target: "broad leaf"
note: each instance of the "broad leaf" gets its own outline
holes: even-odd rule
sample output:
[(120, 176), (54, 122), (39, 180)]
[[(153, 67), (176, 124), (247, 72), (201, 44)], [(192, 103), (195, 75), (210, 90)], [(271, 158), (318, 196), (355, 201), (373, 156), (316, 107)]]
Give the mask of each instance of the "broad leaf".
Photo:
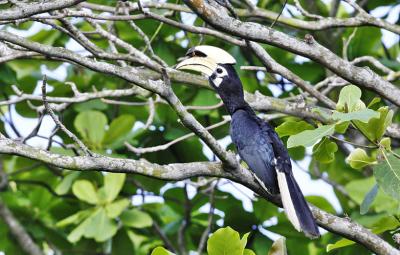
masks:
[(379, 187), (381, 187), (385, 193), (393, 197), (400, 202), (400, 160), (390, 153), (389, 155), (385, 155), (385, 160), (374, 167), (374, 175), (378, 183)]
[(133, 127), (135, 121), (135, 117), (131, 115), (122, 115), (112, 121), (109, 128), (105, 134), (103, 141), (103, 144), (111, 144), (117, 140), (118, 138), (123, 137), (131, 131)]
[(342, 238), (344, 239), (341, 239), (335, 243), (333, 244), (328, 244), (326, 248), (326, 251), (329, 252), (335, 249), (341, 248), (352, 245), (356, 242), (354, 242), (348, 239)]
[(278, 134), (281, 137), (293, 135), (297, 134), (305, 130), (311, 130), (315, 128), (310, 124), (304, 121), (286, 121), (275, 129), (275, 130)]
[(370, 109), (364, 109), (356, 111), (347, 113), (337, 112), (339, 111), (334, 111), (331, 117), (332, 119), (337, 120), (343, 122), (354, 120), (358, 120), (362, 122), (366, 123), (372, 118), (378, 118), (380, 114), (380, 113)]
[(355, 124), (358, 129), (366, 136), (371, 140), (374, 141), (379, 141), (383, 136), (385, 132), (387, 127), (392, 123), (392, 120), (394, 112), (391, 110), (386, 106), (387, 107), (382, 107), (378, 109), (380, 116), (369, 120), (368, 123), (364, 123), (360, 121), (354, 121)]
[(152, 251), (151, 255), (173, 255), (175, 254), (171, 252), (162, 247), (157, 247)]
[(86, 210), (78, 211), (78, 212), (63, 219), (56, 223), (56, 226), (59, 227), (64, 227), (71, 224), (76, 224), (80, 223), (83, 219), (87, 218), (93, 211), (92, 209), (90, 209)]
[(86, 180), (77, 180), (79, 181), (75, 181), (72, 187), (73, 194), (81, 200), (91, 204), (96, 204), (99, 202), (96, 190), (92, 183)]
[(358, 149), (353, 150), (350, 155), (346, 158), (346, 162), (353, 168), (356, 169), (360, 169), (368, 165), (375, 164), (377, 163), (376, 159), (374, 157), (370, 156), (367, 155), (366, 151), (360, 148), (356, 148)]
[(130, 209), (132, 210), (125, 211), (121, 214), (120, 218), (124, 225), (127, 226), (137, 228), (144, 228), (152, 226), (153, 222), (153, 221), (149, 214), (148, 214), (137, 209)]
[(119, 216), (122, 212), (124, 210), (129, 206), (130, 202), (130, 200), (126, 199), (121, 199), (106, 205), (105, 208), (107, 215), (110, 218), (115, 218)]
[(114, 236), (117, 231), (117, 226), (116, 222), (107, 217), (106, 213), (104, 209), (100, 207), (91, 217), (87, 219), (88, 222), (85, 227), (84, 237), (89, 238), (93, 238), (98, 242), (102, 242), (107, 240), (113, 236)]
[(269, 202), (263, 199), (257, 199), (257, 200), (253, 202), (254, 215), (259, 221), (261, 223), (269, 219), (274, 216), (278, 213), (278, 210), (276, 206)]
[(360, 214), (366, 214), (371, 206), (371, 205), (373, 202), (378, 193), (378, 185), (375, 184), (372, 189), (368, 192), (361, 204), (360, 207)]
[(74, 125), (76, 129), (79, 133), (81, 137), (93, 147), (97, 148), (101, 148), (101, 144), (105, 133), (105, 127), (107, 123), (107, 118), (102, 112), (96, 111), (85, 111), (78, 114), (74, 121)]
[(341, 89), (339, 96), (339, 99), (336, 106), (336, 109), (341, 112), (352, 112), (365, 108), (365, 104), (364, 106), (361, 100), (360, 102), (361, 94), (362, 94), (360, 89), (356, 86), (352, 85), (348, 85)]
[(228, 255), (226, 254), (235, 255), (242, 255), (245, 248), (238, 232), (229, 227), (224, 227), (226, 228), (221, 228), (214, 232), (210, 237), (207, 243), (207, 249), (208, 255)]
[(295, 135), (290, 136), (287, 143), (288, 148), (290, 148), (298, 146), (302, 146), (307, 147), (313, 145), (320, 139), (326, 136), (332, 135), (334, 132), (335, 125), (325, 125), (313, 130), (307, 130)]
[(104, 177), (104, 188), (108, 203), (114, 200), (118, 195), (124, 184), (126, 175), (122, 173), (107, 173)]
[(253, 251), (249, 249), (245, 249), (243, 253), (243, 255), (255, 255), (257, 254)]
[(333, 161), (335, 157), (334, 158), (334, 154), (338, 149), (338, 147), (335, 142), (330, 141), (328, 138), (324, 137), (322, 140), (313, 147), (313, 155), (315, 159), (323, 163), (328, 163)]
[(58, 184), (55, 190), (55, 192), (59, 195), (63, 195), (67, 193), (68, 193), (73, 182), (80, 176), (80, 172), (76, 171), (77, 172), (73, 172), (64, 177), (62, 181)]

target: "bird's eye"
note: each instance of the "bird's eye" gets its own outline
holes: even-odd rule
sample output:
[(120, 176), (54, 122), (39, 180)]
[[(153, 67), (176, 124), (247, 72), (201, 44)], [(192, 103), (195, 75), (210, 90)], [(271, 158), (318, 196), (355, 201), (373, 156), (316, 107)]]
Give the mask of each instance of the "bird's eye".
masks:
[(216, 72), (219, 74), (220, 74), (224, 71), (220, 68), (217, 68)]

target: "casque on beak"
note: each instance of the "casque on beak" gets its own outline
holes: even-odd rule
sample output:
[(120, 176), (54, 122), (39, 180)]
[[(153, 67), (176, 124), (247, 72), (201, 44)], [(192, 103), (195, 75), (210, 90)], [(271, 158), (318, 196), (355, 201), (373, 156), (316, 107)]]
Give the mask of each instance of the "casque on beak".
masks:
[(216, 69), (219, 64), (232, 64), (232, 65), (236, 63), (236, 61), (229, 53), (222, 49), (213, 46), (205, 45), (201, 45), (189, 49), (184, 60), (177, 65), (176, 69), (197, 71), (207, 75), (208, 77), (211, 76)]
[(217, 67), (217, 63), (211, 58), (207, 57), (202, 57), (192, 56), (194, 57), (189, 57), (184, 60), (177, 65), (175, 69), (184, 70), (188, 70), (197, 71), (202, 73), (208, 76), (208, 77), (211, 76)]

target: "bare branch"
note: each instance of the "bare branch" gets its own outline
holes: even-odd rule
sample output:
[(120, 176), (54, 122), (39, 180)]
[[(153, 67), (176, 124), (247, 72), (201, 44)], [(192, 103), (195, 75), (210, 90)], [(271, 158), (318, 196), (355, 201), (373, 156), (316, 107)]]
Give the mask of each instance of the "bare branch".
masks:
[[(182, 163), (164, 165), (160, 165), (141, 160), (139, 161), (127, 159), (104, 157), (89, 157), (85, 156), (73, 157), (55, 154), (44, 150), (38, 149), (22, 144), (17, 143), (7, 138), (0, 138), (0, 153), (20, 156), (37, 160), (57, 167), (74, 170), (83, 171), (101, 171), (127, 173), (133, 173), (150, 176), (156, 178), (175, 181), (200, 176), (212, 176), (226, 178), (242, 184), (275, 204), (280, 205), (280, 201), (279, 197), (273, 197), (264, 191), (264, 190), (254, 178), (250, 170), (239, 167), (232, 171), (226, 171), (221, 163), (213, 162), (204, 162)], [(330, 214), (314, 206), (311, 206), (313, 214), (320, 226), (332, 232), (358, 242), (377, 254), (392, 255), (399, 255), (400, 252), (378, 236), (374, 234), (357, 223)]]
[(55, 123), (56, 123), (57, 127), (61, 130), (69, 137), (75, 142), (77, 143), (82, 150), (86, 155), (92, 156), (94, 155), (84, 144), (81, 140), (64, 126), (58, 118), (51, 107), (50, 106), (46, 98), (46, 83), (47, 79), (44, 75), (42, 86), (42, 96), (44, 105), (47, 112), (52, 118)]
[(39, 247), (33, 240), (29, 234), (23, 227), (21, 224), (15, 217), (9, 209), (3, 202), (0, 198), (0, 216), (7, 225), (9, 228), (9, 230), (20, 246), (27, 254), (34, 255), (44, 255), (44, 254)]
[(2, 10), (0, 14), (0, 20), (15, 20), (28, 17), (36, 14), (64, 8), (72, 6), (84, 1), (84, 0), (54, 0), (52, 1), (45, 1), (30, 3), (25, 3), (6, 10)]
[(206, 1), (185, 0), (186, 3), (203, 19), (213, 26), (231, 34), (250, 40), (267, 43), (303, 56), (322, 64), (333, 72), (352, 83), (361, 87), (375, 91), (395, 104), (400, 106), (400, 90), (388, 81), (386, 81), (371, 70), (355, 66), (349, 62), (342, 59), (328, 49), (316, 42), (313, 38), (309, 38), (303, 41), (297, 39), (286, 34), (269, 28), (260, 24), (251, 22), (243, 22), (231, 17), (216, 7), (214, 2), (207, 3)]

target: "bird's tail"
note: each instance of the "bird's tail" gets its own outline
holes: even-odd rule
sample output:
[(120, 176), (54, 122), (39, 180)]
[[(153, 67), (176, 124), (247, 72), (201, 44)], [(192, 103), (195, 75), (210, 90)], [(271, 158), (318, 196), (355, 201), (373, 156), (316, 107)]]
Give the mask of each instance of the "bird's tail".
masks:
[(320, 235), (319, 231), (313, 216), (307, 203), (296, 181), (291, 173), (286, 173), (277, 171), (278, 183), (282, 199), (283, 206), (286, 214), (288, 218), (295, 228), (299, 231), (303, 231), (306, 236), (310, 238), (318, 238)]

